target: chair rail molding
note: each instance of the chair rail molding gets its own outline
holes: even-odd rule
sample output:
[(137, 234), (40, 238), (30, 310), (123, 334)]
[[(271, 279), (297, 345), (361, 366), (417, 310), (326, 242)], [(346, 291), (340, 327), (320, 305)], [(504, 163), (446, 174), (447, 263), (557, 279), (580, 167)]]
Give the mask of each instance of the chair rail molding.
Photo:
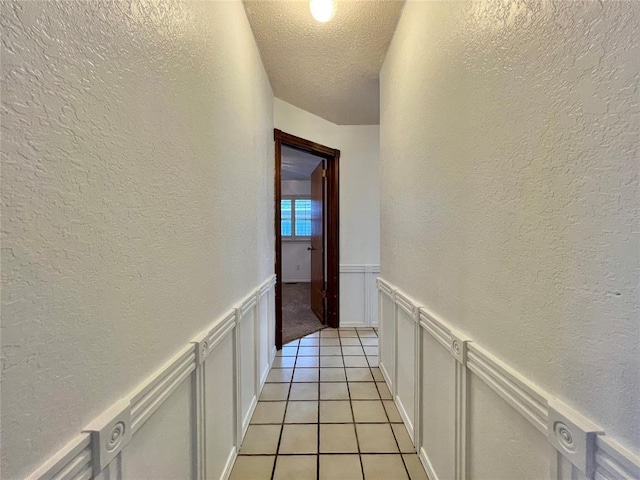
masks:
[[(274, 342), (274, 298), (275, 276), (273, 275), (251, 291), (234, 307), (172, 355), (166, 363), (153, 373), (128, 395), (116, 401), (86, 427), (72, 440), (26, 478), (30, 480), (74, 480), (98, 478), (105, 480), (122, 480), (122, 455), (128, 455), (127, 447), (141, 428), (163, 405), (176, 389), (191, 378), (191, 413), (190, 426), (193, 445), (192, 460), (194, 480), (209, 478), (227, 479), (249, 423), (244, 420), (251, 417), (264, 382), (259, 372), (270, 369), (275, 357)], [(215, 390), (215, 386), (207, 385), (206, 373), (206, 360), (224, 344), (229, 345), (232, 352), (232, 391), (228, 392), (233, 411), (227, 412), (234, 417), (235, 428), (228, 441), (232, 447), (225, 457), (224, 465), (215, 472), (209, 471), (206, 445), (208, 433), (206, 426), (207, 417), (219, 412), (207, 410), (207, 395)], [(249, 326), (254, 340), (247, 346), (242, 337), (240, 326), (244, 319), (252, 319)], [(253, 374), (251, 379), (244, 378), (241, 368), (245, 356), (250, 356)], [(252, 399), (250, 406), (243, 411), (242, 396), (242, 384), (251, 386), (252, 391), (246, 392)], [(267, 352), (262, 358), (258, 352)]]
[(120, 452), (128, 443), (132, 436), (131, 427), (131, 403), (125, 399), (117, 402), (93, 422), (84, 430), (91, 433), (93, 467), (92, 472), (94, 476), (99, 474)]
[[(469, 472), (470, 438), (470, 382), (472, 377), (481, 381), (510, 407), (535, 428), (530, 430), (547, 442), (552, 480), (572, 480), (579, 478), (594, 480), (640, 480), (640, 457), (606, 435), (604, 430), (570, 406), (563, 403), (520, 373), (510, 365), (492, 354), (470, 337), (454, 328), (423, 305), (408, 296), (397, 286), (378, 276), (376, 281), (378, 293), (378, 306), (380, 330), (380, 370), (391, 391), (408, 431), (413, 433), (414, 446), (430, 479), (453, 477), (457, 480), (473, 479), (473, 472)], [(430, 365), (422, 361), (427, 352), (421, 331), (436, 341), (428, 344), (444, 348), (453, 360), (451, 370), (439, 371), (438, 379), (449, 376), (454, 403), (451, 407), (454, 423), (451, 428), (450, 458), (454, 459), (452, 475), (437, 471), (446, 461), (433, 456), (443, 452), (427, 451), (421, 426), (423, 398), (426, 393), (423, 384)], [(410, 318), (416, 325), (412, 347), (416, 349), (413, 376), (415, 397), (413, 419), (403, 406), (404, 399), (398, 398), (398, 354), (410, 350), (406, 343), (399, 345), (398, 326), (402, 325), (405, 341), (408, 330), (406, 324)], [(388, 347), (394, 351), (390, 354), (384, 350)]]

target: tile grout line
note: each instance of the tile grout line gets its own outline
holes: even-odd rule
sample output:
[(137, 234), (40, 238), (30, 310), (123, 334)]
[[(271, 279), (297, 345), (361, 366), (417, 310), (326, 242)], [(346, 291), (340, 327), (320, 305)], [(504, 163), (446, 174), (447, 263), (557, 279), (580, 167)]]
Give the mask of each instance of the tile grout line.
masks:
[(294, 366), (291, 373), (291, 377), (288, 390), (282, 422), (274, 459), (271, 476), (271, 480), (274, 479), (278, 458), (280, 447), (282, 441), (282, 437), (284, 432), (284, 423), (286, 416), (290, 396), (293, 383), (293, 376), (295, 373), (295, 365), (297, 362), (297, 355), (299, 344), (299, 340), (296, 349), (296, 354), (294, 362)]
[(316, 479), (319, 480), (320, 478), (320, 407), (321, 403), (320, 394), (321, 379), (320, 376), (321, 372), (320, 361), (320, 352), (321, 334), (319, 334), (318, 349), (318, 364), (317, 368), (318, 376), (318, 389), (317, 412), (317, 441), (316, 450), (317, 454), (316, 459)]
[[(364, 467), (362, 459), (362, 454), (359, 442), (358, 434), (355, 422), (355, 417), (353, 409), (353, 402), (351, 396), (351, 392), (350, 385), (346, 373), (346, 365), (344, 361), (344, 354), (342, 348), (342, 338), (340, 335), (340, 346), (344, 368), (347, 387), (349, 399), (349, 404), (353, 421), (353, 427), (356, 440), (356, 444), (358, 451), (358, 457), (361, 469), (361, 472), (363, 480), (366, 480), (365, 477)], [(358, 335), (357, 330), (355, 335)]]
[[(381, 399), (382, 406), (388, 421), (388, 424), (397, 446), (401, 461), (402, 461), (408, 479), (411, 479), (410, 473), (406, 464), (402, 450), (398, 439), (396, 433), (390, 420), (390, 418), (382, 401), (382, 397), (380, 392), (380, 388), (378, 387), (378, 383), (373, 375), (373, 371), (371, 366), (369, 362), (369, 369), (371, 370), (371, 374), (374, 379), (375, 385), (379, 395)], [(380, 350), (379, 339), (376, 331), (376, 337), (378, 340), (378, 360), (379, 358)], [(361, 338), (360, 340), (361, 344), (362, 342)]]
[[(357, 424), (389, 425), (397, 448), (397, 452), (370, 452), (385, 456), (400, 455), (407, 478), (411, 478), (408, 466), (397, 435), (381, 394), (381, 388), (378, 384), (377, 378), (372, 370), (379, 367), (372, 364), (364, 349), (374, 345), (364, 345), (362, 338), (368, 338), (367, 343), (371, 343), (370, 339), (376, 338), (378, 358), (379, 360), (379, 339), (378, 332), (373, 329), (375, 337), (369, 336), (361, 337), (358, 329), (354, 328), (353, 332), (355, 336), (342, 336), (343, 331), (338, 328), (336, 337), (331, 336), (323, 337), (322, 331), (316, 332), (317, 337), (312, 337), (317, 345), (301, 345), (306, 336), (294, 341), (297, 345), (289, 345), (289, 348), (295, 348), (295, 355), (280, 358), (293, 358), (292, 366), (285, 365), (273, 366), (270, 371), (281, 369), (291, 369), (291, 375), (288, 382), (264, 382), (276, 385), (284, 383), (288, 384), (284, 410), (281, 423), (265, 423), (252, 425), (280, 425), (280, 430), (270, 479), (274, 480), (279, 457), (284, 456), (294, 457), (299, 456), (310, 456), (310, 453), (280, 453), (284, 434), (284, 430), (287, 425), (286, 418), (292, 398), (292, 392), (294, 384), (304, 385), (316, 382), (304, 380), (295, 382), (296, 372), (316, 370), (317, 374), (317, 417), (315, 422), (293, 422), (293, 426), (308, 425), (315, 425), (317, 430), (315, 455), (316, 459), (316, 479), (320, 479), (321, 406), (323, 401), (332, 402), (346, 401), (339, 398), (321, 400), (322, 383), (329, 385), (343, 383), (342, 381), (333, 381), (323, 382), (321, 378), (322, 366), (322, 358), (340, 357), (342, 364), (340, 368), (344, 375), (344, 382), (347, 388), (347, 399), (352, 418), (352, 422), (332, 422), (327, 425), (352, 425), (356, 441), (357, 451), (362, 477), (366, 480), (364, 469), (363, 454), (358, 435)], [(381, 422), (372, 421), (356, 422), (351, 387), (351, 383), (365, 385), (370, 384), (373, 380), (378, 398), (360, 399), (364, 402), (379, 402), (384, 412), (385, 421)], [(356, 369), (359, 362), (354, 361), (350, 362), (357, 366), (346, 367), (346, 357), (355, 358), (360, 357), (364, 358), (371, 380), (355, 381), (350, 381), (346, 369), (351, 368)], [(331, 348), (340, 347), (340, 355), (321, 355), (323, 340), (337, 340), (338, 345), (325, 345)], [(346, 347), (358, 347), (363, 350), (361, 355), (345, 355), (343, 341), (346, 337), (350, 339)], [(302, 359), (316, 358), (314, 366), (308, 365), (299, 366), (298, 362)], [(317, 354), (313, 355), (301, 353), (302, 347), (316, 350)], [(351, 454), (349, 452), (325, 452), (330, 456)], [(272, 456), (266, 452), (265, 454), (240, 454), (246, 456)], [(258, 398), (258, 402), (280, 402), (280, 399), (268, 400), (262, 400)], [(303, 399), (299, 402), (314, 401), (310, 399)], [(357, 338), (358, 345), (351, 344)], [(327, 369), (338, 368), (326, 366)]]

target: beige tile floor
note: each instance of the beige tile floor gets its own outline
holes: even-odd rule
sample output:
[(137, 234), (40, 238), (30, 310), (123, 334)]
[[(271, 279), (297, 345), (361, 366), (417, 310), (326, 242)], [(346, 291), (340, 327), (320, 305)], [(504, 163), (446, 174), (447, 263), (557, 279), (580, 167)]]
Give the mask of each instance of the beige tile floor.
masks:
[(268, 377), (231, 474), (232, 480), (427, 480), (425, 473), (378, 367), (378, 333), (372, 328), (345, 329), (326, 329), (285, 345), (276, 358)]

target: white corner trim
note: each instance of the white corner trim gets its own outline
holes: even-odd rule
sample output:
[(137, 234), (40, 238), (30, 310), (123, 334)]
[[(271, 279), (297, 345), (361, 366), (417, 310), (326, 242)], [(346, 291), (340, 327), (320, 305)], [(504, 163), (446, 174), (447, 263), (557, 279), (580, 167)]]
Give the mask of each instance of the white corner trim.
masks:
[(596, 437), (596, 444), (595, 461), (596, 465), (595, 480), (640, 480), (640, 457), (632, 453), (618, 443), (613, 440), (609, 439), (605, 436), (600, 435)]
[(79, 478), (91, 478), (93, 474), (91, 437), (89, 433), (82, 433), (71, 441), (34, 472), (26, 478), (29, 480), (69, 480)]
[(161, 405), (166, 399), (190, 374), (195, 369), (196, 363), (196, 354), (194, 344), (190, 344), (184, 348), (160, 369), (133, 395), (131, 402), (132, 433), (133, 435), (144, 423)]
[(599, 427), (566, 405), (552, 398), (549, 402), (547, 425), (548, 440), (554, 448), (589, 478), (592, 478), (595, 471), (596, 436), (604, 433)]
[(90, 423), (85, 429), (83, 433), (90, 433), (92, 442), (92, 453), (93, 475), (97, 476), (120, 452), (128, 443), (132, 436), (131, 417), (131, 406), (129, 400), (123, 399), (113, 405)]
[(469, 343), (467, 354), (467, 367), (528, 420), (541, 432), (546, 435), (547, 431), (548, 405), (547, 399), (541, 390), (509, 367), (501, 362), (474, 343)]

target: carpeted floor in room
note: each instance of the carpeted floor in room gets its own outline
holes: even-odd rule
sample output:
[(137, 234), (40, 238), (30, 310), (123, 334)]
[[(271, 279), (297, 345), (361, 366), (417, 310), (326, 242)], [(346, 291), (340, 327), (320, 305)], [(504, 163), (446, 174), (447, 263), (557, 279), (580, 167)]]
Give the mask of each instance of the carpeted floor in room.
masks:
[(318, 319), (312, 311), (310, 305), (310, 283), (283, 283), (282, 317), (283, 323), (283, 343), (286, 343), (322, 329), (324, 326)]

